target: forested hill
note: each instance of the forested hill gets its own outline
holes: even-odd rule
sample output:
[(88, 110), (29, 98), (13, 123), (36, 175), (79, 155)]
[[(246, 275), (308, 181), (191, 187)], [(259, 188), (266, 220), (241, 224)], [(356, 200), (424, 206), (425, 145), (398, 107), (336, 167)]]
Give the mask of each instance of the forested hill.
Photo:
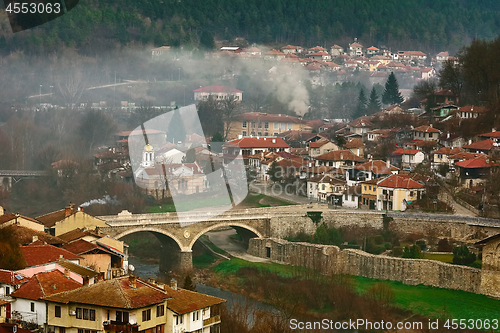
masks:
[(63, 17), (32, 30), (12, 35), (4, 25), (4, 35), (0, 39), (0, 46), (6, 51), (21, 49), (30, 52), (49, 52), (62, 45), (79, 48), (91, 52), (131, 43), (182, 46), (195, 49), (199, 44), (210, 46), (212, 38), (231, 41), (236, 37), (242, 37), (252, 43), (273, 44), (296, 44), (304, 46), (322, 45), (328, 47), (335, 43), (345, 45), (355, 37), (366, 46), (383, 45), (397, 49), (418, 49), (431, 53), (446, 50), (454, 52), (475, 38), (493, 39), (500, 30), (500, 0), (494, 0), (315, 0), (80, 0), (79, 5)]

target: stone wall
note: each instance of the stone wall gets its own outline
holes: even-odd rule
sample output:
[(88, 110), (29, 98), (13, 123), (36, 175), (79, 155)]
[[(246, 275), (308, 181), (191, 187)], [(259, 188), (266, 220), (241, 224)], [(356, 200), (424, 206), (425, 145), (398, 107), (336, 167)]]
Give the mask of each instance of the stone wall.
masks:
[[(482, 274), (481, 270), (465, 266), (453, 265), (436, 261), (421, 259), (406, 259), (372, 255), (360, 250), (347, 249), (341, 250), (336, 246), (320, 245), (305, 243), (294, 243), (272, 238), (258, 239), (250, 239), (249, 253), (256, 256), (266, 258), (270, 248), (270, 259), (277, 262), (318, 270), (325, 274), (346, 274), (384, 280), (400, 281), (405, 284), (416, 285), (420, 284), (443, 288), (462, 290), (475, 293), (483, 293), (487, 295), (495, 296), (499, 294), (499, 285), (492, 285), (488, 288), (485, 286), (481, 287), (481, 280)], [(500, 281), (500, 274), (493, 274), (495, 278), (490, 278), (491, 281)]]

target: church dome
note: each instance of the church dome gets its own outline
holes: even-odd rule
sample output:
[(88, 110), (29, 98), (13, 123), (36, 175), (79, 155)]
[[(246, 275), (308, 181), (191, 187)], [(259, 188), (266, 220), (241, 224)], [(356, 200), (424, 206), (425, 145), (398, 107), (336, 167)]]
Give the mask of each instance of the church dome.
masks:
[(148, 152), (152, 152), (153, 151), (153, 147), (149, 144), (148, 144), (144, 147), (144, 151)]

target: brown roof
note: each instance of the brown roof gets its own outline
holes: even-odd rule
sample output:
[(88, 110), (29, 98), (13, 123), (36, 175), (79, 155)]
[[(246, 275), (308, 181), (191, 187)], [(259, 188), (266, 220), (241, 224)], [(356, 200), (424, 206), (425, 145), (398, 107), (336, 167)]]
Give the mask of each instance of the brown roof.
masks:
[(421, 126), (414, 128), (414, 131), (424, 132), (429, 133), (427, 132), (436, 133), (440, 133), (440, 131), (430, 126), (426, 126), (425, 125)]
[(71, 209), (67, 208), (70, 214), (66, 216), (66, 208), (43, 215), (37, 217), (36, 219), (46, 226), (47, 227), (53, 227), (57, 222), (61, 221), (67, 217), (68, 216), (77, 212), (77, 208), (73, 205), (72, 204)]
[(368, 127), (373, 126), (373, 124), (370, 120), (366, 119), (368, 118), (363, 116), (353, 120), (350, 124), (349, 122), (349, 126), (356, 127)]
[(102, 247), (99, 246), (82, 239), (80, 239), (63, 246), (64, 249), (69, 251), (77, 255), (85, 254), (90, 253), (101, 253), (103, 252), (107, 254), (111, 254), (111, 252)]
[(489, 168), (494, 166), (498, 166), (498, 164), (487, 161), (483, 158), (477, 158), (474, 159), (461, 161), (454, 164), (460, 167), (467, 168)]
[(98, 273), (90, 268), (86, 267), (76, 264), (64, 259), (58, 259), (57, 264), (83, 277), (93, 277), (97, 275)]
[(420, 150), (414, 149), (398, 148), (391, 154), (394, 155), (414, 155), (421, 151)]
[(1, 215), (0, 218), (0, 224), (2, 224), (10, 221), (17, 218), (22, 218), (38, 224), (43, 224), (38, 221), (32, 218), (21, 215), (17, 215), (12, 213), (6, 213), (8, 214)]
[(42, 265), (50, 262), (54, 262), (61, 258), (70, 259), (82, 259), (82, 257), (78, 256), (71, 252), (64, 249), (60, 248), (50, 245), (29, 245), (27, 246), (22, 246), (21, 249), (24, 258), (29, 266)]
[(331, 141), (325, 138), (323, 138), (314, 142), (310, 142), (309, 145), (310, 148), (318, 148), (330, 142)]
[(165, 285), (165, 289), (168, 295), (174, 298), (167, 301), (167, 308), (178, 314), (184, 314), (195, 310), (200, 309), (218, 304), (224, 303), (226, 301), (224, 299), (195, 292), (184, 289), (178, 288), (175, 290)]
[(443, 147), (433, 152), (433, 154), (441, 154), (452, 155), (457, 154), (463, 152), (463, 149), (460, 147)]
[(486, 107), (478, 106), (467, 105), (462, 107), (461, 107), (457, 110), (460, 112), (468, 112), (479, 113), (483, 113), (487, 111), (487, 109)]
[(380, 187), (399, 188), (402, 189), (420, 189), (425, 188), (425, 186), (410, 178), (397, 175), (393, 175), (388, 177), (379, 183), (378, 184), (379, 188)]
[(362, 141), (360, 138), (351, 138), (344, 146), (344, 147), (349, 149), (354, 148), (358, 148), (365, 147), (364, 143)]
[(381, 175), (387, 174), (388, 175), (392, 174), (392, 171), (398, 171), (399, 169), (391, 165), (387, 169), (387, 163), (381, 160), (372, 160), (355, 166), (355, 169), (358, 170), (370, 171), (376, 174)]
[(331, 151), (327, 153), (320, 155), (315, 158), (318, 160), (341, 161), (364, 161), (364, 159), (352, 153), (351, 151), (347, 150), (339, 150), (335, 151)]
[(39, 241), (51, 244), (61, 244), (65, 242), (58, 237), (52, 236), (44, 232), (38, 231), (19, 225), (11, 225), (5, 228), (7, 229), (11, 229), (15, 238), (19, 244), (24, 245), (29, 244), (33, 242), (33, 236), (37, 236)]
[(104, 234), (99, 234), (92, 230), (88, 230), (77, 228), (75, 229), (60, 235), (58, 237), (66, 243), (91, 235), (100, 238), (104, 236)]
[(236, 146), (242, 148), (289, 148), (290, 146), (281, 138), (264, 138), (248, 137), (239, 139), (233, 140), (225, 144), (225, 146)]
[(13, 297), (17, 297), (35, 300), (37, 300), (47, 296), (63, 292), (76, 289), (82, 286), (80, 283), (68, 277), (64, 276), (64, 274), (58, 270), (53, 270), (53, 271), (38, 273), (32, 276), (29, 281), (24, 284), (17, 290), (11, 294)]
[(243, 113), (236, 118), (241, 121), (251, 121), (272, 122), (276, 122), (297, 123), (304, 123), (304, 121), (296, 117), (284, 114), (270, 114), (258, 112), (252, 112), (248, 113)]

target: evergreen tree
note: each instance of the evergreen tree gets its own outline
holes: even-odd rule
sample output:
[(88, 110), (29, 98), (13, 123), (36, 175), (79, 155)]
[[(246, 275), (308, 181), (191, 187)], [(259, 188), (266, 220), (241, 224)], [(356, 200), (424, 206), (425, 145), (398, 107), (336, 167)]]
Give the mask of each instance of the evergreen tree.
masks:
[(277, 165), (276, 161), (274, 161), (269, 168), (268, 172), (266, 173), (268, 174), (271, 181), (274, 182), (280, 182), (283, 178), (281, 167)]
[(465, 265), (469, 265), (473, 263), (476, 259), (476, 255), (475, 254), (470, 252), (466, 244), (463, 245), (457, 248), (456, 246), (453, 250), (454, 257), (453, 255), (453, 262), (454, 264)]
[(381, 107), (380, 101), (376, 91), (375, 86), (374, 86), (371, 91), (367, 108), (367, 112), (368, 114), (372, 114), (379, 111)]
[(167, 141), (175, 144), (180, 141), (184, 141), (185, 139), (186, 134), (184, 124), (181, 117), (178, 109), (175, 109), (169, 124), (167, 132)]
[(196, 291), (196, 286), (193, 282), (190, 276), (191, 275), (186, 275), (185, 280), (184, 278), (184, 283), (182, 288), (188, 290), (192, 291)]
[(385, 85), (385, 89), (383, 94), (382, 97), (382, 102), (385, 104), (399, 104), (403, 102), (404, 100), (400, 92), (399, 91), (399, 86), (396, 78), (393, 72), (391, 72)]
[(366, 114), (367, 108), (367, 99), (363, 88), (361, 88), (359, 92), (358, 101), (355, 113), (354, 114), (354, 118), (357, 118), (362, 116)]

